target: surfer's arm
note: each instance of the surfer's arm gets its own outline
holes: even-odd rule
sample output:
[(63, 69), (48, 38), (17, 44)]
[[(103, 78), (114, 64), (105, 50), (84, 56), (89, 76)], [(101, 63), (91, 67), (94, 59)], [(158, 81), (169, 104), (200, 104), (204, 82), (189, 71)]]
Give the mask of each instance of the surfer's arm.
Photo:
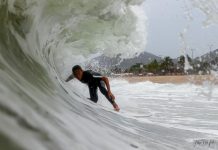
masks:
[(64, 81), (67, 82), (73, 79), (74, 77), (75, 76), (71, 75)]
[(113, 101), (115, 98), (115, 97), (112, 93), (110, 89), (109, 79), (108, 78), (103, 76), (102, 79), (105, 83), (108, 91), (108, 95)]
[(105, 83), (107, 88), (108, 92), (111, 92), (110, 87), (109, 81), (107, 77), (103, 76), (102, 79)]

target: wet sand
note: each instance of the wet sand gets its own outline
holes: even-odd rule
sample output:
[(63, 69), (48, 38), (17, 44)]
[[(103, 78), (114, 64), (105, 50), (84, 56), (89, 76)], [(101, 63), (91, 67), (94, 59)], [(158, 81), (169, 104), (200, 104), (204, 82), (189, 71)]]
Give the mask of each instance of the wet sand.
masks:
[(210, 75), (180, 75), (178, 76), (138, 76), (126, 77), (122, 77), (122, 79), (124, 79), (131, 83), (133, 83), (145, 81), (150, 81), (154, 83), (168, 83), (179, 84), (186, 83), (201, 84), (205, 82), (209, 82), (218, 85), (218, 77), (217, 77)]

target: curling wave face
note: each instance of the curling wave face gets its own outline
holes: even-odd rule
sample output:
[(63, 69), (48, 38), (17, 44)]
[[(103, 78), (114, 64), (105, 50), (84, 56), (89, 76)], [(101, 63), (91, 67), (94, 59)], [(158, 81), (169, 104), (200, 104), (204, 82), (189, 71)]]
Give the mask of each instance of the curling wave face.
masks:
[[(95, 0), (91, 1), (71, 0), (57, 1), (51, 0), (44, 1), (6, 0), (0, 0), (0, 16), (1, 20), (0, 27), (0, 73), (0, 91), (1, 95), (0, 100), (0, 117), (1, 121), (0, 128), (0, 139), (5, 144), (1, 144), (0, 149), (37, 149), (39, 150), (50, 149), (120, 149), (120, 147), (127, 149), (135, 148), (128, 143), (131, 138), (122, 138), (121, 134), (113, 129), (115, 128), (119, 129), (119, 119), (114, 123), (110, 123), (111, 118), (115, 115), (98, 108), (93, 108), (88, 104), (81, 104), (82, 97), (74, 91), (69, 95), (62, 82), (58, 72), (58, 64), (62, 63), (63, 59), (70, 54), (70, 59), (75, 58), (79, 55), (87, 58), (91, 54), (100, 53), (104, 53), (111, 56), (121, 52), (125, 58), (144, 49), (145, 43), (137, 39), (145, 39), (146, 35), (144, 31), (145, 20), (138, 8), (142, 7), (142, 1), (131, 1)], [(126, 57), (126, 52), (131, 49)]]

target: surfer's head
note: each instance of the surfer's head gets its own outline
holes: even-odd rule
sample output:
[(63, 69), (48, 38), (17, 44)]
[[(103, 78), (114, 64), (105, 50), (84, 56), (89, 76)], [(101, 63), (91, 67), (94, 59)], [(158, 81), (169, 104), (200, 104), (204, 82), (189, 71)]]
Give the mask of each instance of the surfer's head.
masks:
[(81, 80), (82, 78), (83, 73), (83, 69), (80, 67), (82, 66), (76, 65), (72, 68), (72, 72), (75, 78), (78, 78), (76, 79)]

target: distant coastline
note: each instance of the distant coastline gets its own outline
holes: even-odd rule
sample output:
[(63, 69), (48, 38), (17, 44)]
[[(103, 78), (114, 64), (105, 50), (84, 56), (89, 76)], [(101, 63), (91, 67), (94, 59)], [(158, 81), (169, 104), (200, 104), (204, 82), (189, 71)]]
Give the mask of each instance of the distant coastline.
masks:
[(204, 83), (204, 82), (208, 82), (212, 84), (218, 85), (218, 78), (216, 76), (210, 75), (175, 75), (157, 76), (137, 76), (134, 75), (130, 76), (117, 76), (112, 78), (114, 79), (118, 78), (119, 79), (123, 79), (129, 82), (129, 83), (133, 83), (149, 81), (155, 83), (161, 83), (159, 84), (170, 83), (177, 84), (190, 83), (200, 85)]

